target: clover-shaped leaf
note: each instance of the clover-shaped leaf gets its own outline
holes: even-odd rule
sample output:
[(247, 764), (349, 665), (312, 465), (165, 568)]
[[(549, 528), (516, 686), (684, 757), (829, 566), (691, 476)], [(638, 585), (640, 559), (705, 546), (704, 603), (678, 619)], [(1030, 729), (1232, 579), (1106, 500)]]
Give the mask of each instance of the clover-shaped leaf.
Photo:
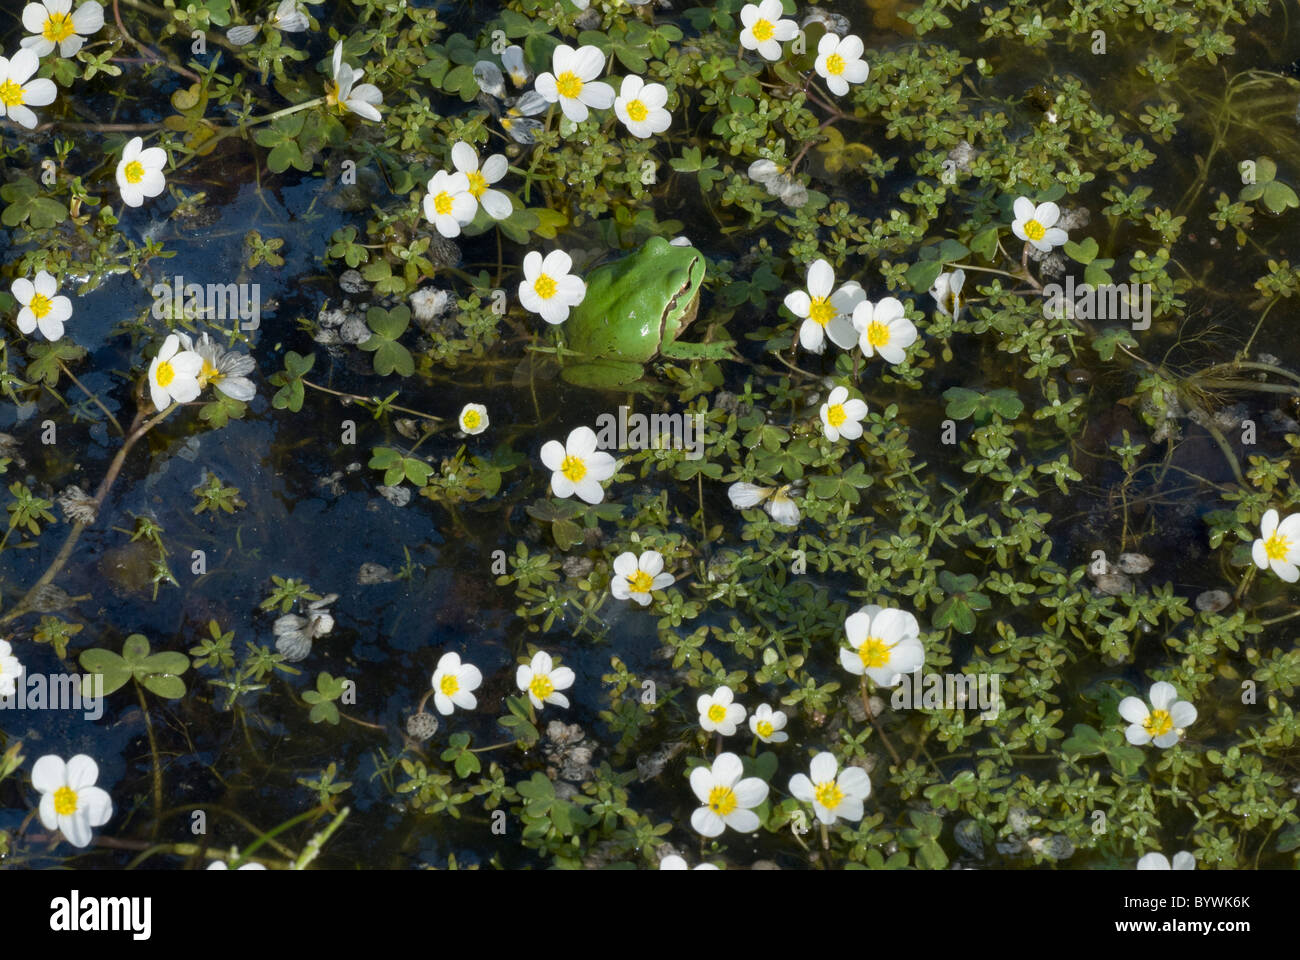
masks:
[(949, 596), (936, 607), (932, 615), (932, 625), (939, 629), (951, 627), (963, 635), (968, 635), (974, 631), (976, 624), (975, 612), (989, 609), (992, 603), (987, 596), (975, 590), (978, 585), (978, 578), (972, 574), (955, 575), (946, 570), (940, 572), (938, 579), (940, 588)]
[(1014, 390), (1003, 388), (984, 393), (961, 387), (952, 387), (944, 392), (943, 396), (948, 402), (946, 406), (946, 416), (959, 420), (974, 416), (976, 421), (980, 423), (987, 422), (992, 413), (996, 413), (1004, 419), (1011, 420), (1019, 416), (1025, 407)]
[[(169, 651), (151, 653), (148, 639), (143, 634), (132, 634), (124, 642), (121, 655), (102, 648), (87, 649), (79, 657), (80, 664), (91, 677), (83, 677), (83, 694), (90, 695), (96, 693), (106, 695), (116, 691), (133, 678), (151, 692), (166, 699), (179, 699), (186, 694), (185, 682), (179, 678), (190, 667), (190, 660), (185, 654)], [(103, 684), (100, 690), (94, 690), (92, 676), (96, 674), (103, 676)]]
[(304, 701), (313, 705), (308, 718), (313, 723), (326, 722), (337, 726), (340, 718), (339, 712), (333, 701), (341, 697), (346, 687), (346, 679), (336, 678), (327, 673), (322, 673), (317, 677), (316, 690), (306, 691), (303, 695)]
[(360, 345), (360, 349), (374, 353), (373, 364), (376, 374), (387, 375), (395, 372), (404, 377), (414, 373), (414, 361), (408, 350), (396, 341), (409, 325), (410, 313), (408, 306), (402, 305), (387, 311), (373, 306), (367, 313), (367, 323), (373, 335)]

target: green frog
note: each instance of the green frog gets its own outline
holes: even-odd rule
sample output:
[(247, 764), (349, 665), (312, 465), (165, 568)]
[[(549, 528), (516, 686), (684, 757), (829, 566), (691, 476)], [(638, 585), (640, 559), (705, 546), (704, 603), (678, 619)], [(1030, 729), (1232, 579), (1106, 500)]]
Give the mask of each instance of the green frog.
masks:
[(568, 382), (583, 387), (610, 389), (628, 386), (643, 378), (646, 364), (657, 356), (683, 360), (701, 359), (716, 360), (729, 357), (732, 342), (690, 343), (678, 339), (696, 316), (707, 263), (703, 254), (695, 247), (674, 245), (661, 237), (654, 237), (631, 255), (593, 270), (586, 279), (587, 293), (565, 324), (567, 348), (582, 355), (565, 363), (561, 376)]

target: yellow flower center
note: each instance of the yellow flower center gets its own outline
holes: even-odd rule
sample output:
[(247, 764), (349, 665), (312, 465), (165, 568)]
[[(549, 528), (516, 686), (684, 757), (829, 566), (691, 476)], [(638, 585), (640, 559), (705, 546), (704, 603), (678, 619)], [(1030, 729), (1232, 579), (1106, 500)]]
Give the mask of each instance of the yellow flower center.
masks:
[(49, 312), (52, 307), (52, 303), (50, 299), (39, 293), (35, 293), (28, 306), (37, 319), (41, 319)]
[(549, 676), (539, 674), (534, 677), (529, 686), (530, 691), (540, 700), (544, 700), (554, 692), (554, 685)]
[(809, 318), (824, 327), (837, 315), (837, 311), (832, 304), (829, 297), (812, 297), (810, 307)]
[(879, 348), (889, 343), (890, 337), (889, 328), (885, 325), (873, 320), (868, 326), (867, 333), (868, 341), (873, 348)]
[(846, 65), (844, 60), (837, 52), (828, 57), (825, 65), (828, 73), (838, 76), (843, 73)]
[(558, 288), (556, 281), (548, 275), (543, 273), (539, 275), (534, 284), (534, 291), (540, 299), (547, 300), (554, 296)]
[(325, 95), (327, 108), (335, 108), (340, 115), (346, 111), (343, 105), (339, 100), (339, 85), (335, 82), (329, 82), (325, 84)]
[(175, 370), (169, 361), (163, 361), (159, 365), (156, 371), (155, 376), (156, 381), (159, 386), (165, 388), (175, 379)]
[(556, 81), (557, 91), (560, 97), (568, 99), (576, 99), (582, 91), (584, 84), (581, 78), (569, 70), (559, 76)]
[(1266, 540), (1264, 544), (1264, 548), (1269, 559), (1274, 560), (1283, 560), (1288, 556), (1291, 546), (1289, 539), (1280, 535), (1275, 533)]
[(846, 419), (846, 414), (843, 405), (839, 404), (835, 404), (828, 407), (826, 418), (829, 425), (834, 428), (838, 428), (843, 424)]
[(815, 785), (814, 796), (817, 803), (829, 810), (835, 810), (844, 798), (844, 794), (835, 780), (821, 782)]
[(223, 375), (219, 371), (208, 359), (204, 358), (201, 367), (198, 378), (201, 385), (205, 385), (210, 382), (215, 383), (223, 379)]
[(868, 636), (859, 647), (857, 651), (864, 668), (878, 668), (886, 666), (890, 659), (890, 652), (892, 647), (881, 638)]
[(1143, 725), (1147, 733), (1154, 738), (1161, 736), (1173, 728), (1172, 716), (1165, 710), (1155, 710), (1150, 713)]
[(434, 197), (434, 208), (436, 213), (443, 216), (450, 215), (452, 211), (453, 205), (452, 197), (446, 191), (442, 191)]
[(469, 191), (477, 200), (488, 188), (488, 183), (480, 171), (475, 171), (469, 174), (468, 173)]
[(63, 41), (75, 32), (72, 22), (71, 13), (51, 13), (47, 19), (43, 31), (43, 35), (46, 40), (56, 43)]
[(774, 34), (774, 26), (770, 21), (761, 18), (754, 23), (751, 32), (754, 38), (761, 43), (771, 39)]
[(57, 789), (54, 794), (54, 804), (56, 815), (69, 816), (75, 813), (78, 807), (77, 794), (70, 787), (64, 786)]
[(775, 731), (773, 725), (770, 721), (764, 720), (756, 723), (756, 731), (760, 738), (765, 739), (770, 738)]
[(708, 808), (724, 818), (735, 810), (738, 804), (732, 789), (721, 785), (715, 785), (710, 792), (708, 802)]
[(638, 570), (634, 576), (628, 578), (629, 591), (639, 593), (647, 593), (651, 590), (653, 579), (646, 571)]
[(462, 421), (462, 427), (468, 430), (472, 430), (478, 427), (481, 421), (480, 414), (475, 410), (468, 410), (463, 414)]
[(145, 172), (143, 165), (137, 160), (133, 160), (128, 163), (124, 171), (124, 176), (128, 183), (133, 184), (137, 184), (143, 179)]
[(567, 479), (576, 484), (584, 478), (587, 472), (587, 468), (584, 459), (575, 456), (569, 455), (564, 458), (561, 466), (560, 471)]
[(442, 693), (449, 697), (453, 696), (459, 689), (459, 683), (457, 675), (448, 673), (441, 680), (439, 686)]
[(1041, 240), (1045, 234), (1045, 228), (1041, 223), (1034, 219), (1030, 219), (1024, 225), (1024, 232), (1029, 239), (1035, 241)]
[(0, 102), (7, 108), (18, 106), (23, 104), (23, 88), (11, 80), (7, 79), (0, 86)]
[(648, 115), (649, 110), (643, 102), (638, 99), (633, 99), (627, 103), (625, 108), (629, 119), (635, 122), (643, 122)]
[(726, 708), (720, 704), (716, 703), (709, 707), (707, 714), (708, 719), (715, 724), (720, 723), (726, 718), (727, 712)]

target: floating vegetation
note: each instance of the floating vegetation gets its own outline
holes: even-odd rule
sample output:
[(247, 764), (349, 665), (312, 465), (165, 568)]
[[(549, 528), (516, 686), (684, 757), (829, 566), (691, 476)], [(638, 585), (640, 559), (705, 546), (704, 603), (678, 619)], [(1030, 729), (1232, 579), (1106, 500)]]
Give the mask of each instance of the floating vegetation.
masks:
[(44, 2), (28, 4), (0, 40), (0, 219), (8, 240), (0, 289), (0, 460), (7, 520), (0, 546), (0, 859), (18, 866), (225, 868), (1248, 868), (1297, 866), (1296, 580), (1300, 577), (1300, 359), (1287, 325), (1296, 212), (1296, 18), (1265, 0), (975, 5), (953, 0), (836, 5), (530, 0), (432, 6), (374, 0)]

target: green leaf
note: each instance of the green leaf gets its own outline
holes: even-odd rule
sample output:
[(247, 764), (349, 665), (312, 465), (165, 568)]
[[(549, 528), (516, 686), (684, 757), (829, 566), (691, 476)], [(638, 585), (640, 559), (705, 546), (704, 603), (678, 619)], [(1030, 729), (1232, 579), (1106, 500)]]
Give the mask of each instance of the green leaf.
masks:
[(921, 260), (909, 267), (905, 275), (907, 281), (913, 290), (917, 292), (928, 292), (937, 277), (943, 271), (944, 263), (938, 260)]
[(1068, 754), (1075, 754), (1085, 757), (1095, 756), (1104, 751), (1101, 736), (1096, 729), (1089, 725), (1083, 724), (1076, 724), (1073, 729), (1072, 736), (1064, 740), (1061, 745), (1062, 752)]
[(1138, 348), (1138, 343), (1126, 328), (1107, 328), (1093, 340), (1092, 346), (1103, 361), (1111, 361), (1120, 345), (1130, 348)]
[(1067, 256), (1079, 263), (1085, 265), (1090, 264), (1096, 257), (1099, 251), (1099, 244), (1093, 237), (1087, 237), (1081, 244), (1073, 241), (1067, 241), (1062, 248)]
[[(130, 680), (132, 675), (131, 669), (120, 655), (101, 647), (82, 651), (78, 659), (83, 670), (90, 675), (98, 674), (102, 676), (103, 688), (98, 692), (105, 696), (118, 690)], [(83, 693), (94, 693), (93, 686), (88, 684), (89, 678), (83, 677)]]

